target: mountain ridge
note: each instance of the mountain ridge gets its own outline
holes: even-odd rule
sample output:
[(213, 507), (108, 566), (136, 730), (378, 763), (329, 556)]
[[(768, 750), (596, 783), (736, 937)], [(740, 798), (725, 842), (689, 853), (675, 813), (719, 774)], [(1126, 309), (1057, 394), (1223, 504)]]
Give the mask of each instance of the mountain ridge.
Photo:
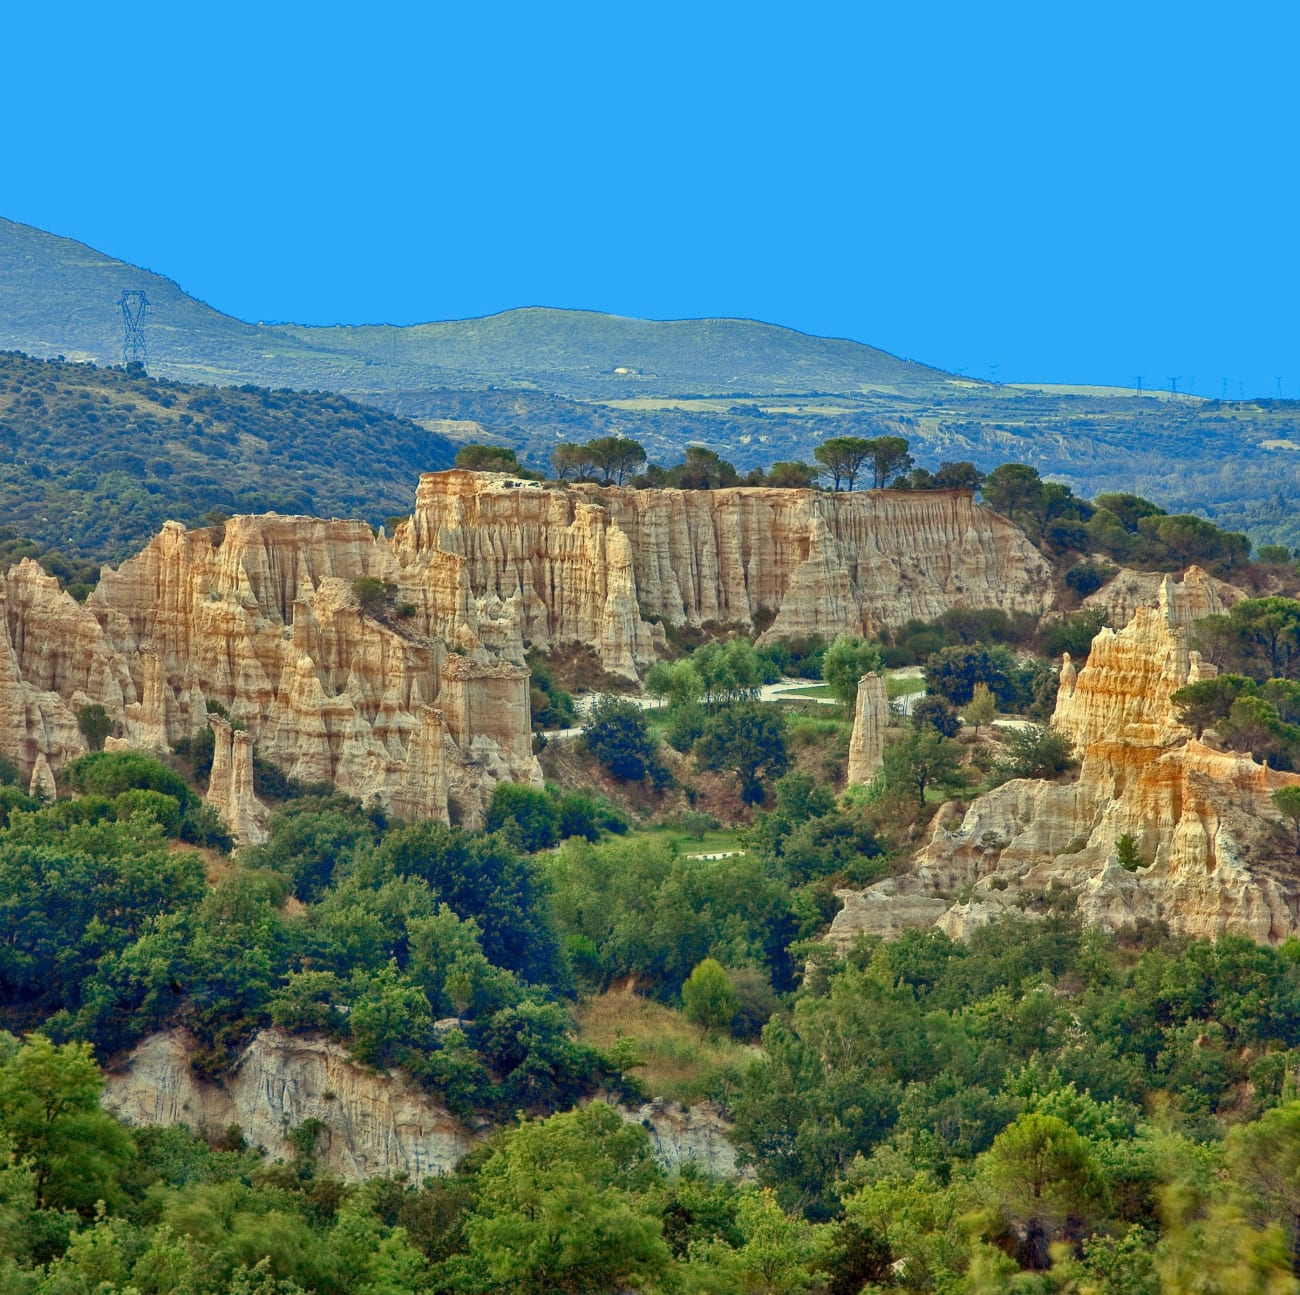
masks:
[[(503, 377), (583, 399), (618, 394), (628, 385), (659, 395), (727, 393), (770, 394), (808, 390), (844, 391), (933, 385), (950, 380), (946, 373), (851, 339), (824, 338), (769, 322), (721, 317), (649, 320), (591, 310), (525, 306), (462, 320), (432, 320), (412, 325), (251, 323), (221, 311), (184, 291), (176, 281), (58, 235), (0, 218), (0, 346), (48, 358), (55, 354), (113, 364), (121, 357), (121, 323), (115, 294), (138, 286), (155, 295), (144, 327), (150, 339), (150, 367), (163, 376), (194, 380), (204, 368), (216, 379), (280, 386), (324, 385), (348, 394), (375, 389), (365, 370), (379, 365), (396, 375), (452, 386)], [(630, 348), (625, 365), (609, 358), (618, 347)], [(637, 382), (647, 368), (657, 370), (654, 383)], [(204, 334), (203, 356), (198, 355), (194, 333)], [(754, 367), (760, 357), (768, 371)]]
[(0, 219), (0, 349), (116, 364), (123, 353), (118, 300), (123, 289), (144, 286), (155, 306), (146, 323), (151, 374), (191, 384), (331, 391), (460, 439), (488, 440), (514, 447), (528, 465), (545, 470), (555, 443), (612, 434), (634, 437), (659, 463), (675, 462), (686, 444), (705, 443), (744, 470), (781, 460), (812, 459), (814, 447), (832, 436), (906, 436), (918, 463), (968, 459), (983, 471), (1007, 461), (1025, 462), (1088, 497), (1107, 491), (1137, 491), (1172, 512), (1200, 511), (1227, 529), (1248, 531), (1256, 542), (1300, 546), (1300, 521), (1289, 501), (1300, 494), (1300, 402), (1220, 401), (1089, 388), (1049, 389), (1040, 384), (997, 385), (959, 378), (849, 340), (820, 338), (761, 321), (719, 320), (648, 321), (593, 312), (526, 306), (475, 319), (403, 326), (252, 324), (225, 315), (185, 293), (175, 282), (56, 235)]

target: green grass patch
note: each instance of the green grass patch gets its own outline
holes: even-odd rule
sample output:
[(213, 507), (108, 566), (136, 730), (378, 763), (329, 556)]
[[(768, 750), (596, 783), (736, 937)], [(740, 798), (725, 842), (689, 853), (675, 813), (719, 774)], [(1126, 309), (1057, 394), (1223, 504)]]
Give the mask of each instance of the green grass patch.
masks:
[(783, 691), (775, 695), (779, 701), (787, 698), (822, 698), (834, 700), (834, 694), (827, 684), (817, 684)]
[(923, 677), (917, 676), (897, 676), (891, 675), (886, 677), (886, 689), (887, 697), (892, 700), (905, 696), (925, 692), (925, 681)]
[(681, 1014), (659, 1003), (625, 992), (608, 992), (583, 1004), (576, 1013), (580, 1040), (604, 1050), (629, 1044), (639, 1063), (630, 1072), (643, 1083), (649, 1095), (688, 1104), (715, 1094), (720, 1085), (733, 1086), (737, 1077), (762, 1054), (760, 1050), (726, 1037), (705, 1035)]
[(742, 828), (720, 828), (706, 831), (702, 839), (688, 835), (678, 827), (664, 825), (631, 832), (623, 840), (645, 838), (667, 842), (681, 854), (697, 854), (742, 851), (744, 847), (741, 840)]
[(787, 730), (792, 740), (799, 742), (806, 742), (820, 738), (829, 740), (834, 738), (842, 732), (848, 734), (852, 728), (852, 720), (845, 718), (836, 718), (829, 708), (818, 707), (818, 713), (799, 713), (787, 716)]

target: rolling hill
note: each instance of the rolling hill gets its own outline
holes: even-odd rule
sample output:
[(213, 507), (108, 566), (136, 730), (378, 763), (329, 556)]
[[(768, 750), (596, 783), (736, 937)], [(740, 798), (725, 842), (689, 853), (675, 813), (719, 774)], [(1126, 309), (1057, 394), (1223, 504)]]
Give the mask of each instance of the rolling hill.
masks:
[(179, 380), (322, 389), (364, 394), (412, 388), (515, 385), (582, 399), (734, 393), (772, 395), (788, 393), (926, 390), (948, 382), (948, 375), (859, 343), (814, 337), (755, 321), (716, 319), (654, 322), (581, 311), (528, 308), (484, 318), (409, 326), (313, 327), (243, 323), (191, 297), (169, 279), (102, 254), (74, 241), (0, 218), (0, 349), (16, 349), (44, 358), (59, 355), (106, 365), (122, 362), (122, 326), (117, 303), (123, 290), (144, 290), (151, 305), (146, 322), (150, 372)]
[(2, 353), (0, 361), (0, 523), (40, 544), (77, 557), (114, 561), (135, 552), (168, 518), (194, 525), (213, 512), (283, 512), (366, 519), (374, 524), (410, 510), (419, 472), (448, 466), (455, 451), (446, 439), (401, 418), (330, 394), (177, 384), (132, 371)]
[[(1135, 490), (1173, 511), (1199, 511), (1262, 542), (1300, 543), (1300, 402), (1223, 402), (1093, 387), (1060, 388), (971, 382), (852, 341), (818, 338), (768, 324), (724, 319), (657, 322), (542, 308), (517, 309), (487, 318), (416, 325), (315, 327), (245, 323), (190, 297), (174, 282), (51, 234), (0, 219), (0, 346), (39, 356), (120, 364), (122, 331), (117, 302), (124, 289), (142, 289), (150, 295), (148, 372), (173, 381), (332, 391), (412, 420), (404, 434), (508, 442), (536, 467), (545, 467), (555, 442), (615, 432), (633, 436), (661, 463), (675, 462), (690, 441), (705, 442), (744, 469), (782, 459), (810, 459), (814, 446), (832, 435), (906, 435), (919, 462), (970, 459), (983, 469), (1009, 460), (1027, 462), (1090, 496), (1104, 490)], [(429, 456), (417, 438), (405, 458), (422, 462)], [(393, 499), (388, 483), (374, 496)]]

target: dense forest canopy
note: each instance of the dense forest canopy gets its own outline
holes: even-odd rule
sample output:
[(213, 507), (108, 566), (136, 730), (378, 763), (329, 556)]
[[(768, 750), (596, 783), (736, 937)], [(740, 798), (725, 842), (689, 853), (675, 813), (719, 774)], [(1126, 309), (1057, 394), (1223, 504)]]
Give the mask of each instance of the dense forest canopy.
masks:
[[(841, 957), (819, 942), (825, 887), (889, 867), (890, 846), (871, 827), (870, 807), (839, 804), (809, 777), (788, 773), (748, 836), (749, 854), (702, 864), (657, 840), (606, 834), (619, 820), (592, 800), (561, 848), (523, 840), (538, 806), (503, 798), (494, 835), (386, 820), (338, 797), (286, 801), (265, 844), (205, 880), (211, 861), (167, 843), (195, 807), (173, 770), (141, 756), (88, 756), (69, 780), (82, 794), (44, 807), (7, 788), (0, 860), (6, 922), (0, 980), (0, 1136), (10, 1158), (0, 1168), (7, 1223), (0, 1251), (2, 1289), (35, 1295), (258, 1295), (553, 1291), (810, 1292), (1147, 1292), (1291, 1290), (1300, 1149), (1300, 951), (1225, 936), (1216, 943), (1172, 939), (1157, 926), (1111, 938), (1082, 930), (1059, 894), (956, 943), (935, 930), (861, 943)], [(249, 1032), (268, 1024), (335, 1035), (363, 1062), (402, 1066), (455, 1111), (493, 1113), (501, 1127), (448, 1178), (343, 1185), (320, 1166), (317, 1127), (296, 1129), (292, 1161), (269, 1164), (233, 1130), (125, 1129), (97, 1109), (97, 1065), (149, 1031), (180, 1021), (201, 1041), (195, 1064), (218, 1076)], [(697, 1082), (729, 1111), (749, 1182), (667, 1173), (653, 1161), (646, 1132), (604, 1103), (637, 1093), (643, 1038), (602, 1053), (575, 1030), (575, 999), (631, 976), (694, 1022), (702, 1040), (761, 1037), (761, 1053), (734, 1052)]]

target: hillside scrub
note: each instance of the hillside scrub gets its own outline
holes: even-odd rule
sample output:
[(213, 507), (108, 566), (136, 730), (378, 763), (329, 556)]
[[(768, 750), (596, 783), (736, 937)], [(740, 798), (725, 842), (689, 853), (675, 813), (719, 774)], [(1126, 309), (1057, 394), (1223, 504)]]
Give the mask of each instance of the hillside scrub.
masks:
[[(353, 1186), (330, 1180), (315, 1158), (316, 1131), (303, 1127), (292, 1162), (270, 1166), (229, 1130), (206, 1142), (181, 1129), (125, 1128), (98, 1110), (99, 1072), (85, 1045), (0, 1034), (0, 1135), (16, 1154), (3, 1176), (10, 1222), (0, 1261), (4, 1289), (44, 1295), (114, 1278), (163, 1295), (240, 1295), (268, 1290), (271, 1273), (312, 1295), (412, 1295), (426, 1291), (656, 1289), (734, 1295), (761, 1289), (823, 1293), (867, 1289), (973, 1294), (993, 1288), (1098, 1289), (1129, 1295), (1186, 1289), (1180, 1274), (1197, 1270), (1218, 1289), (1287, 1290), (1297, 1234), (1291, 1176), (1300, 1151), (1300, 1110), (1284, 1082), (1300, 1051), (1300, 984), (1294, 952), (1240, 940), (1172, 941), (1155, 931), (1105, 940), (1058, 912), (1032, 921), (1009, 917), (957, 944), (936, 931), (911, 931), (889, 946), (867, 940), (843, 960), (821, 946), (800, 991), (764, 1028), (761, 1053), (702, 1037), (679, 1016), (622, 993), (592, 1003), (585, 1028), (664, 1090), (723, 1101), (733, 1113), (736, 1145), (758, 1182), (717, 1181), (690, 1169), (669, 1176), (652, 1160), (647, 1132), (601, 1102), (503, 1123), (453, 1174), (419, 1183), (379, 1179)], [(423, 947), (461, 948), (450, 916)], [(390, 970), (380, 980), (395, 995), (401, 982)], [(364, 1045), (383, 1060), (382, 1034)]]
[(419, 472), (451, 465), (451, 443), (407, 420), (328, 393), (189, 385), (148, 377), (145, 372), (41, 360), (0, 352), (0, 441), (10, 465), (0, 477), (0, 508), (9, 534), (34, 542), (41, 560), (75, 592), (93, 583), (88, 573), (98, 561), (117, 561), (137, 551), (170, 517), (196, 527), (213, 514), (277, 512), (380, 520), (407, 507)]
[[(888, 791), (845, 804), (818, 778), (798, 770), (781, 777), (733, 856), (691, 860), (667, 838), (572, 839), (548, 850), (568, 794), (515, 788), (496, 805), (502, 831), (478, 834), (436, 823), (395, 824), (343, 797), (292, 800), (273, 816), (271, 837), (209, 886), (198, 856), (170, 842), (191, 791), (157, 760), (111, 752), (82, 758), (64, 780), (82, 793), (42, 809), (15, 790), (0, 840), (0, 887), (9, 934), (0, 969), (0, 1135), (16, 1156), (1, 1172), (12, 1221), (0, 1258), (3, 1288), (44, 1294), (105, 1271), (160, 1293), (232, 1295), (273, 1270), (322, 1295), (484, 1290), (492, 1282), (658, 1281), (682, 1290), (741, 1292), (776, 1271), (783, 1290), (834, 1291), (846, 1273), (889, 1289), (970, 1292), (1033, 1278), (1134, 1293), (1165, 1288), (1191, 1263), (1236, 1281), (1247, 1253), (1254, 1273), (1286, 1278), (1297, 1236), (1287, 1180), (1300, 1124), (1287, 1079), (1300, 1061), (1300, 963), (1295, 947), (1170, 939), (1158, 926), (1108, 937), (1082, 930), (1059, 895), (955, 942), (934, 930), (908, 932), (890, 945), (864, 940), (842, 957), (820, 941), (842, 885), (864, 886), (888, 872), (898, 808)], [(219, 1077), (252, 1032), (268, 1024), (338, 1037), (366, 1065), (402, 1068), (463, 1117), (493, 1120), (495, 1135), (449, 1179), (345, 1187), (321, 1175), (307, 1128), (292, 1164), (268, 1166), (227, 1132), (208, 1145), (179, 1130), (126, 1130), (96, 1110), (99, 1076), (86, 1044), (106, 1059), (152, 1031), (183, 1024), (196, 1037), (199, 1072)], [(723, 1102), (753, 1185), (665, 1175), (650, 1159), (645, 1131), (587, 1100), (599, 1092), (635, 1098), (639, 1071), (653, 1092)], [(538, 1209), (574, 1232), (563, 1256), (535, 1245)], [(629, 1250), (607, 1274), (586, 1226), (628, 1236)], [(603, 995), (575, 1013), (574, 989)]]

